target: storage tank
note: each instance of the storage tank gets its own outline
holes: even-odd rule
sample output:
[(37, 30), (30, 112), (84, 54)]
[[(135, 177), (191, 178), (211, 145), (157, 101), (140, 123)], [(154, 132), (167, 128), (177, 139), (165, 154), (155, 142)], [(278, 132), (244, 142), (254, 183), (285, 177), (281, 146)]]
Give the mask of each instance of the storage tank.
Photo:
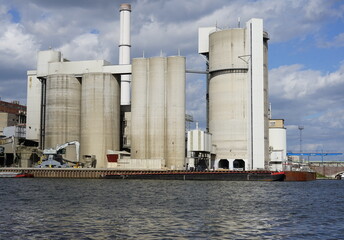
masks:
[[(49, 75), (46, 80), (46, 109), (45, 120), (46, 124), (45, 129), (45, 148), (56, 148), (56, 146), (72, 141), (79, 141), (80, 137), (80, 119), (81, 113), (80, 109), (81, 93), (81, 85), (77, 78), (72, 75), (62, 75)], [(66, 154), (64, 157), (69, 160), (76, 161), (75, 146), (71, 146), (66, 148)]]
[(271, 161), (285, 161), (287, 157), (286, 154), (287, 145), (286, 136), (286, 129), (284, 128), (270, 128), (269, 131), (269, 141), (272, 152), (271, 153)]
[(107, 167), (107, 161), (106, 156), (107, 150), (119, 150), (120, 142), (120, 78), (115, 78), (112, 74), (96, 73), (83, 74), (82, 83), (82, 93), (81, 110), (82, 114), (81, 121), (81, 140), (80, 144), (81, 152), (81, 156), (86, 155), (95, 155), (97, 162), (96, 168), (103, 168)]
[(248, 159), (248, 119), (248, 95), (249, 93), (247, 80), (248, 64), (238, 56), (245, 56), (245, 29), (228, 29), (210, 34), (209, 63), (210, 78), (209, 87), (209, 130), (212, 135), (212, 140), (217, 149), (216, 154), (217, 159)]
[(133, 59), (132, 66), (132, 78), (134, 79), (132, 82), (132, 89), (131, 122), (131, 159), (145, 159), (148, 157), (147, 154), (147, 91), (148, 81), (147, 77), (148, 73), (147, 70), (148, 64), (148, 60), (145, 58), (137, 58)]
[(183, 169), (185, 162), (185, 77), (185, 57), (176, 56), (174, 57), (168, 57), (167, 60), (166, 98), (166, 117), (167, 124), (166, 128), (167, 132), (166, 147), (166, 164), (169, 169)]
[(148, 101), (147, 102), (148, 126), (149, 131), (148, 132), (147, 140), (148, 148), (147, 157), (152, 159), (161, 158), (166, 158), (165, 151), (165, 86), (165, 75), (167, 60), (163, 57), (155, 57), (149, 59), (149, 80), (147, 90)]

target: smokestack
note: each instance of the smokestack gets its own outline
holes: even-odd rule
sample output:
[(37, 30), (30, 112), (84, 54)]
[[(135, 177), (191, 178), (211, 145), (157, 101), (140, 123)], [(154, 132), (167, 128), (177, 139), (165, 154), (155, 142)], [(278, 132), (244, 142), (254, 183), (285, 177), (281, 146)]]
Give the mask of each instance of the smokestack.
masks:
[[(120, 30), (119, 53), (119, 64), (130, 64), (130, 50), (131, 46), (130, 33), (130, 25), (131, 5), (129, 4), (121, 4), (120, 7)], [(121, 105), (130, 105), (130, 75), (122, 75), (121, 78)]]

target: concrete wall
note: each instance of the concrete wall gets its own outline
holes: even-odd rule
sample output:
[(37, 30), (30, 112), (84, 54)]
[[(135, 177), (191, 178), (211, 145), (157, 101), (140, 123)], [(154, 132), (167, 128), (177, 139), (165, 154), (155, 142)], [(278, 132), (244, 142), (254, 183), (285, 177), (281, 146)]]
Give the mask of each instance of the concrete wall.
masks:
[(0, 135), (3, 135), (3, 129), (8, 126), (8, 113), (0, 112)]
[(36, 71), (30, 71), (28, 72), (27, 81), (27, 111), (26, 134), (26, 138), (32, 140), (39, 141), (40, 139), (40, 129), (41, 107), (41, 83), (37, 77), (36, 76)]
[(251, 58), (251, 74), (249, 75), (251, 86), (251, 95), (252, 103), (251, 101), (252, 125), (251, 137), (252, 169), (260, 169), (267, 168), (269, 159), (268, 142), (268, 112), (267, 91), (268, 93), (267, 84), (267, 80), (263, 75), (267, 75), (264, 69), (263, 23), (262, 19), (252, 19), (246, 23), (246, 33), (249, 38), (247, 52), (250, 52)]

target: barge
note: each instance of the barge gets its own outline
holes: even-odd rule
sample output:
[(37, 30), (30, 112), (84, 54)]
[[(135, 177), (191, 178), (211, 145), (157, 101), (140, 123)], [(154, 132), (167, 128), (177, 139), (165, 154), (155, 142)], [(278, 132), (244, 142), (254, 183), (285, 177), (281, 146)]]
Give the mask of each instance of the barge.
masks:
[(237, 181), (309, 181), (316, 180), (316, 172), (298, 171), (285, 171), (281, 172), (271, 171), (194, 171), (162, 171), (124, 170), (108, 169), (86, 168), (1, 168), (1, 174), (2, 172), (4, 177), (7, 174), (13, 177), (21, 173), (25, 173), (25, 177), (46, 178), (58, 178), (99, 179), (135, 179), (170, 180), (202, 180)]
[(284, 172), (258, 171), (205, 171), (201, 172), (187, 171), (144, 171), (142, 172), (119, 172), (111, 174), (105, 175), (104, 174), (103, 178), (108, 179), (139, 179), (162, 180), (211, 180), (234, 181), (285, 181), (285, 176)]

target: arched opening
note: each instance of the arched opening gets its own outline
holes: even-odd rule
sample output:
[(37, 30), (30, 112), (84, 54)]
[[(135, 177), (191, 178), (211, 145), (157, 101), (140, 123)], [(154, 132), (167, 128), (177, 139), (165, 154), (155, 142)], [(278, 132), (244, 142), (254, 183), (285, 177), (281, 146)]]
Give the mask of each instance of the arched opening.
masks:
[(229, 161), (226, 159), (221, 159), (218, 164), (218, 168), (227, 169), (229, 169)]
[(245, 169), (245, 164), (244, 160), (240, 159), (235, 159), (233, 162), (233, 169), (242, 170), (244, 171)]

